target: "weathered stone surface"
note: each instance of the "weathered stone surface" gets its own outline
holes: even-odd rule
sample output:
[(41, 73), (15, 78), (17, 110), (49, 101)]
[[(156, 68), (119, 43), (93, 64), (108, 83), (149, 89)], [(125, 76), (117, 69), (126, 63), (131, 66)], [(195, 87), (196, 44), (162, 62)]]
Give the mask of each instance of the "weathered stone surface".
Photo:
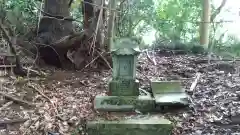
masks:
[(91, 121), (87, 123), (87, 131), (89, 135), (170, 135), (173, 128), (173, 126), (171, 122), (169, 120), (157, 117), (157, 116), (154, 117), (150, 116), (146, 116), (142, 118), (128, 119), (121, 120), (115, 121), (106, 121), (102, 120), (96, 121)]
[(115, 112), (122, 111), (133, 111), (134, 109), (134, 103), (137, 97), (135, 96), (124, 97), (112, 96), (96, 96), (94, 102), (94, 109), (100, 111), (114, 111), (112, 112), (117, 111)]
[(185, 92), (185, 91), (181, 86), (181, 82), (179, 81), (152, 81), (151, 84), (153, 95), (155, 99), (156, 104), (159, 105), (177, 105), (175, 104), (184, 105), (188, 105), (188, 96)]
[(151, 86), (153, 94), (157, 94), (170, 93), (175, 93), (184, 92), (184, 90), (181, 86), (181, 82), (179, 81), (151, 81)]
[(154, 110), (155, 105), (154, 102), (155, 102), (153, 98), (145, 96), (96, 96), (94, 102), (94, 108), (99, 111), (119, 112), (130, 112), (136, 110), (136, 109), (142, 112), (150, 111)]
[(113, 69), (113, 75), (112, 73), (113, 80), (124, 79), (130, 79), (135, 80), (136, 78), (136, 70), (137, 56), (140, 52), (139, 45), (134, 41), (128, 38), (122, 38), (124, 39), (117, 40), (117, 41), (113, 47), (112, 45), (111, 51), (112, 55)]
[(139, 110), (141, 112), (150, 112), (155, 110), (155, 99), (149, 96), (138, 96), (137, 101), (135, 105), (135, 109)]
[(156, 104), (161, 105), (169, 105), (178, 104), (187, 105), (189, 104), (188, 99), (188, 95), (185, 93), (171, 93), (167, 94), (158, 94), (154, 95), (154, 99), (155, 97)]
[(109, 92), (111, 96), (138, 96), (139, 94), (139, 82), (131, 79), (120, 79), (118, 80), (112, 80), (109, 84)]
[(117, 40), (114, 45), (115, 46), (111, 46), (111, 53), (117, 55), (138, 55), (141, 51), (139, 47), (139, 45), (136, 41), (132, 40), (129, 38), (122, 38), (118, 40)]

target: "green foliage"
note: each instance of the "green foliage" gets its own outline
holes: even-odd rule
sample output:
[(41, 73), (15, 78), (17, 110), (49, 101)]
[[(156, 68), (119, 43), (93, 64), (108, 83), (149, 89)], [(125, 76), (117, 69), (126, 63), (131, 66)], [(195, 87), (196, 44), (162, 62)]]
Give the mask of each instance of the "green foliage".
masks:
[[(205, 52), (202, 46), (198, 46), (199, 40), (199, 23), (201, 15), (202, 6), (201, 0), (161, 0), (163, 1), (155, 0), (134, 0), (128, 1), (124, 0), (120, 0), (117, 9), (117, 14), (115, 32), (116, 38), (126, 37), (130, 37), (136, 40), (141, 46), (141, 48), (147, 48), (143, 41), (143, 35), (150, 31), (153, 27), (157, 31), (156, 40), (153, 44), (152, 48), (156, 48), (178, 50), (183, 50), (189, 53), (201, 53)], [(1, 19), (7, 27), (11, 27), (17, 35), (24, 35), (27, 33), (31, 33), (28, 35), (34, 36), (33, 31), (37, 28), (39, 16), (40, 1), (28, 0), (6, 0), (4, 1), (0, 1), (0, 17)], [(210, 45), (213, 45), (213, 51), (222, 55), (235, 56), (240, 56), (240, 41), (236, 38), (232, 36), (227, 37), (228, 40), (224, 41), (223, 39), (227, 35), (224, 33), (217, 38), (216, 35), (216, 31), (225, 25), (220, 23), (210, 29)], [(81, 5), (81, 0), (75, 0), (70, 7), (71, 14), (77, 21), (73, 22), (80, 32), (82, 26), (82, 21), (83, 19)], [(212, 13), (215, 14), (216, 7), (212, 6)]]
[(166, 1), (160, 2), (157, 8), (157, 17), (154, 26), (154, 28), (158, 30), (161, 35), (169, 39), (174, 40), (189, 40), (191, 37), (191, 35), (197, 36), (197, 32), (198, 26), (199, 24), (195, 23), (195, 22), (200, 20), (201, 2), (197, 0), (190, 0), (186, 1), (178, 0), (170, 0)]
[(5, 23), (5, 25), (7, 24), (11, 24), (11, 26), (15, 33), (18, 34), (24, 35), (25, 34), (34, 28), (37, 22), (38, 17), (37, 16), (37, 10), (36, 10), (34, 2), (31, 0), (10, 0), (3, 3), (1, 3), (2, 10), (1, 14), (2, 14), (1, 16), (4, 21), (8, 22), (10, 23)]
[(154, 16), (155, 18), (153, 11), (154, 7), (154, 3), (153, 0), (132, 0), (130, 1), (125, 1), (121, 3), (118, 7), (120, 10), (117, 15), (116, 35), (118, 37), (124, 37), (129, 36), (131, 37), (136, 35), (137, 36), (138, 36), (148, 31), (149, 29), (148, 25), (146, 24), (150, 24), (153, 20), (154, 22)]
[(177, 41), (173, 42), (169, 41), (169, 42), (161, 40), (160, 41), (159, 39), (155, 41), (154, 44), (153, 48), (156, 49), (171, 51), (174, 51), (179, 53), (190, 54), (205, 54), (207, 52), (204, 48), (204, 47), (198, 44), (192, 43), (191, 42), (189, 43), (176, 42)]

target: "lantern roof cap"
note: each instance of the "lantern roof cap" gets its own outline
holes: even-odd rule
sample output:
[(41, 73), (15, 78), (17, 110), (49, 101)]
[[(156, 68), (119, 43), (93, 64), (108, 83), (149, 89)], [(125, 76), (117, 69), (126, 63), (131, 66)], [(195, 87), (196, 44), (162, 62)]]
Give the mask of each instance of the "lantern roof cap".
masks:
[(117, 40), (114, 44), (111, 49), (111, 53), (118, 55), (138, 55), (141, 51), (139, 47), (139, 44), (135, 41), (130, 38), (122, 38), (118, 40)]

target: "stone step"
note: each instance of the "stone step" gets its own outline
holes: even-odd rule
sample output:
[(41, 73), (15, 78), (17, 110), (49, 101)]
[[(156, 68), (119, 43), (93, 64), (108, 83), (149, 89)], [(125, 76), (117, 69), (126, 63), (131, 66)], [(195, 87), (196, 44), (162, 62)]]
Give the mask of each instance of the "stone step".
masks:
[(89, 135), (170, 135), (172, 131), (173, 127), (172, 123), (168, 120), (160, 117), (158, 116), (143, 116), (145, 117), (135, 118), (128, 118), (121, 120), (112, 121), (102, 120), (91, 121), (87, 122), (87, 131)]

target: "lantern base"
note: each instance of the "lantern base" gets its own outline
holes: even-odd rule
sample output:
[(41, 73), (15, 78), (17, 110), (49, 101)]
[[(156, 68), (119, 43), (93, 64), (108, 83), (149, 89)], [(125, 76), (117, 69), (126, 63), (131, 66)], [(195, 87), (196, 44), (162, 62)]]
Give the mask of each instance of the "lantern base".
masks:
[(125, 79), (120, 79), (118, 80), (111, 80), (109, 84), (109, 96), (138, 96), (139, 94), (139, 81), (137, 80), (127, 79), (129, 80)]
[(101, 96), (99, 95), (95, 97), (94, 104), (94, 109), (99, 111), (118, 112), (133, 112), (136, 110), (140, 111), (141, 112), (150, 112), (154, 110), (155, 106), (155, 101), (152, 97), (146, 96)]

